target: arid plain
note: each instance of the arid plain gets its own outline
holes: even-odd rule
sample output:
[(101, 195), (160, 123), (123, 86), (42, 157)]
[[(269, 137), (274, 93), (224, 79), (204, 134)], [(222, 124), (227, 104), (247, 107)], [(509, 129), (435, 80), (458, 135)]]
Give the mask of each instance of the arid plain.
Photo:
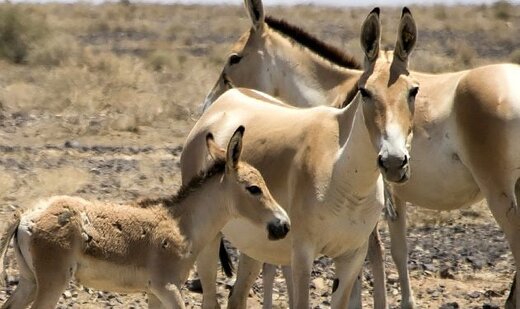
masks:
[[(86, 4), (0, 5), (0, 213), (3, 219), (13, 207), (26, 208), (39, 198), (57, 194), (75, 194), (86, 198), (125, 201), (141, 196), (167, 195), (175, 192), (180, 182), (179, 159), (185, 137), (199, 116), (202, 101), (220, 73), (232, 44), (250, 25), (243, 6), (141, 5), (123, 2), (96, 6)], [(503, 306), (513, 274), (513, 260), (503, 236), (484, 203), (459, 211), (435, 212), (409, 207), (410, 266), (413, 288), (421, 308), (498, 308)], [(489, 6), (411, 6), (419, 28), (418, 46), (412, 57), (411, 68), (418, 71), (445, 72), (498, 62), (520, 62), (520, 6), (499, 2)], [(266, 7), (267, 13), (302, 27), (315, 36), (361, 59), (358, 35), (361, 23), (371, 8), (329, 8), (310, 6)], [(146, 308), (145, 295), (124, 295), (95, 291), (72, 283), (60, 301), (60, 308)], [(312, 284), (312, 305), (317, 308), (329, 308), (333, 273), (328, 259), (322, 258), (315, 262)], [(382, 8), (383, 45), (392, 44), (400, 8)], [(400, 304), (396, 270), (387, 249), (386, 264), (388, 279), (387, 289), (392, 309)], [(4, 301), (17, 284), (17, 267), (10, 249), (8, 253), (8, 288), (0, 292), (0, 302)], [(287, 308), (287, 295), (283, 280), (278, 275), (275, 286), (275, 307)], [(371, 306), (371, 273), (365, 270), (363, 296), (367, 308)], [(219, 273), (219, 295), (222, 306), (226, 303), (230, 281)], [(252, 309), (261, 306), (261, 279), (257, 281), (249, 299)], [(184, 291), (188, 307), (199, 307), (201, 296)], [(390, 246), (387, 229), (383, 221), (380, 227), (385, 246)]]

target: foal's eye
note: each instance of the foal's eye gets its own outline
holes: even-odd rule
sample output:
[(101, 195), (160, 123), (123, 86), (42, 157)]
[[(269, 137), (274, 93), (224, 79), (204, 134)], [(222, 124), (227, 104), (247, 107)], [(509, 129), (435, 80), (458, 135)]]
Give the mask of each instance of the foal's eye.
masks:
[(370, 94), (368, 90), (362, 87), (358, 88), (358, 90), (364, 99), (365, 98), (370, 98), (371, 95)]
[(236, 64), (240, 62), (242, 58), (243, 57), (237, 54), (232, 54), (231, 56), (230, 54), (229, 60), (229, 64), (232, 65)]
[(262, 190), (257, 186), (254, 185), (246, 187), (246, 190), (253, 195), (258, 195), (262, 193)]
[(419, 87), (415, 87), (411, 89), (409, 93), (409, 97), (411, 98), (415, 98), (417, 96), (419, 89)]

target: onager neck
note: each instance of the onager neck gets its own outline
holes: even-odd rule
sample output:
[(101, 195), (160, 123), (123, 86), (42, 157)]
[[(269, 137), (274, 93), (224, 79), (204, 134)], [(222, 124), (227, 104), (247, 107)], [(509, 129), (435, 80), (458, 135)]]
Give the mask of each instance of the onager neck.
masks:
[(340, 140), (341, 146), (333, 171), (331, 184), (327, 196), (329, 204), (335, 208), (340, 209), (344, 206), (355, 207), (366, 202), (368, 198), (372, 197), (376, 186), (377, 180), (380, 174), (377, 165), (377, 155), (371, 143), (367, 128), (366, 127), (359, 97), (355, 97), (357, 98), (347, 107), (339, 111), (338, 117), (340, 132)]
[[(305, 48), (296, 48), (285, 38), (279, 36), (281, 35), (273, 31), (272, 42), (274, 50), (284, 50), (289, 48), (292, 52), (280, 54), (275, 56), (275, 64), (276, 68), (272, 70), (274, 86), (273, 95), (282, 99), (292, 105), (303, 107), (319, 106), (324, 105), (341, 106), (345, 100), (347, 92), (350, 88), (353, 81), (358, 79), (362, 71), (342, 67), (333, 63)], [(287, 60), (287, 53), (291, 57)], [(305, 62), (305, 66), (300, 64)]]
[(226, 195), (226, 191), (223, 187), (222, 174), (207, 179), (203, 185), (194, 192), (190, 194), (175, 207), (179, 207), (179, 211), (172, 213), (177, 221), (181, 233), (190, 244), (190, 256), (196, 258), (198, 254), (210, 240), (212, 240), (224, 226), (231, 217), (228, 207), (229, 200)]

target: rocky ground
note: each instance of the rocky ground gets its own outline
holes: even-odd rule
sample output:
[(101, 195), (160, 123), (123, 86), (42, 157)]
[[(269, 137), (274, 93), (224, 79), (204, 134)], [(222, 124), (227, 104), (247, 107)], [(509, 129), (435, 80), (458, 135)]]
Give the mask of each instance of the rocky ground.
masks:
[[(30, 119), (20, 120), (17, 115), (4, 114), (0, 129), (2, 140), (0, 147), (0, 173), (3, 216), (9, 215), (9, 206), (25, 208), (35, 199), (52, 194), (75, 194), (88, 198), (121, 201), (130, 200), (142, 195), (170, 194), (179, 187), (179, 159), (182, 148), (183, 134), (175, 131), (161, 132), (170, 139), (145, 145), (145, 141), (152, 140), (155, 132), (142, 131), (138, 139), (131, 136), (117, 136), (117, 145), (113, 143), (116, 136), (106, 135), (93, 138), (61, 139), (48, 138), (44, 144), (23, 135), (34, 126), (44, 126), (47, 121), (54, 124), (60, 119)], [(410, 265), (412, 285), (421, 308), (498, 308), (504, 305), (513, 271), (513, 260), (503, 236), (483, 203), (467, 209), (445, 213), (430, 212), (410, 207), (408, 215), (410, 226), (408, 231), (410, 251)], [(61, 298), (59, 308), (146, 308), (146, 297), (142, 295), (123, 295), (94, 290), (71, 283)], [(311, 283), (312, 304), (314, 308), (326, 308), (330, 306), (330, 298), (334, 269), (328, 258), (322, 257), (315, 262)], [(399, 302), (398, 276), (389, 253), (389, 234), (384, 222), (380, 228), (387, 254), (385, 262), (388, 276), (387, 290), (392, 308), (398, 308)], [(7, 256), (8, 285), (0, 294), (1, 302), (13, 291), (18, 281), (16, 264), (9, 249)], [(283, 279), (279, 272), (275, 284), (274, 303), (277, 308), (287, 308), (287, 294)], [(367, 267), (364, 272), (363, 298), (367, 308), (372, 306), (371, 292), (372, 276)], [(225, 306), (229, 288), (233, 281), (219, 273), (218, 285), (221, 304)], [(250, 307), (261, 307), (262, 286), (259, 278), (250, 294)], [(189, 307), (200, 307), (201, 295), (185, 291), (185, 299)]]

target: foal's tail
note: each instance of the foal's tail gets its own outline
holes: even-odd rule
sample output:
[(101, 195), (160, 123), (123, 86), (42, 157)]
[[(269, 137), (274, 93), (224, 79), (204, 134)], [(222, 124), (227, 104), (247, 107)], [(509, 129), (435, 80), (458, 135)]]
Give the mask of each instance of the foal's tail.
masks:
[(11, 239), (14, 235), (20, 223), (21, 215), (19, 211), (15, 210), (12, 216), (7, 222), (7, 228), (4, 233), (0, 235), (0, 269), (1, 273), (0, 280), (0, 285), (5, 287), (6, 283), (6, 275), (4, 265), (4, 259)]

